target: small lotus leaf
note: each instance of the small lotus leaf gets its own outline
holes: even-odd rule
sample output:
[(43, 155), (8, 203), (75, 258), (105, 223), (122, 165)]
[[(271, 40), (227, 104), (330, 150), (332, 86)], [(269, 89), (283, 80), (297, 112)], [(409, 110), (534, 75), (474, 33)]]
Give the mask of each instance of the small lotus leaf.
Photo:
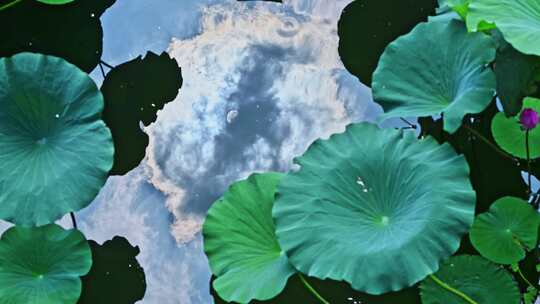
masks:
[(540, 225), (540, 214), (534, 210), (532, 206), (522, 199), (511, 197), (505, 197), (498, 200), (493, 204), (488, 212), (478, 215), (471, 229), (470, 234), (471, 241), (475, 248), (486, 258), (494, 262), (502, 264), (510, 264), (518, 262), (524, 258), (527, 251), (533, 248), (537, 243), (538, 233), (538, 229)]
[[(526, 138), (526, 133), (522, 128), (522, 126), (519, 120), (520, 115), (512, 117), (507, 117), (502, 113), (498, 113), (494, 118), (492, 122), (492, 130), (493, 136), (497, 144), (504, 150), (512, 155), (523, 159), (527, 159)], [(530, 158), (536, 158), (540, 157), (540, 126), (537, 127), (529, 131), (529, 150)], [(522, 110), (529, 108), (534, 110), (540, 113), (540, 99), (529, 97), (524, 99)]]
[(213, 283), (213, 287), (224, 300), (242, 303), (249, 303), (252, 299), (265, 300), (275, 297), (284, 289), (288, 279), (296, 271), (289, 263), (285, 254), (281, 249), (276, 239), (271, 211), (274, 201), (274, 194), (278, 183), (283, 175), (278, 173), (252, 174), (248, 179), (233, 184), (220, 200), (212, 206), (205, 221), (203, 230), (204, 240), (204, 248), (213, 273), (217, 278)]
[(54, 224), (34, 228), (27, 228), (16, 226), (7, 230), (0, 239), (0, 302), (14, 304), (76, 304), (81, 292), (81, 282), (80, 277), (88, 273), (92, 264), (92, 257), (90, 248), (83, 234), (76, 230), (65, 230)]
[(76, 0), (36, 0), (38, 1), (46, 4), (53, 5), (63, 5), (74, 1)]
[(397, 39), (387, 47), (373, 76), (373, 99), (382, 106), (386, 113), (380, 118), (428, 116), (444, 113), (444, 130), (452, 134), (459, 128), (465, 115), (469, 113), (481, 113), (494, 98), (496, 85), (495, 74), (488, 66), (495, 58), (496, 51), (493, 39), (482, 33), (469, 34), (461, 21), (453, 20), (446, 22), (435, 22), (421, 23), (410, 33)]
[[(434, 274), (435, 278), (450, 287), (462, 293), (470, 299), (479, 304), (489, 303), (494, 304), (520, 304), (520, 293), (517, 285), (510, 273), (503, 268), (479, 256), (460, 255), (451, 258), (442, 264), (440, 270)], [(427, 277), (420, 286), (421, 292), (422, 304), (472, 304), (439, 284), (431, 277)]]

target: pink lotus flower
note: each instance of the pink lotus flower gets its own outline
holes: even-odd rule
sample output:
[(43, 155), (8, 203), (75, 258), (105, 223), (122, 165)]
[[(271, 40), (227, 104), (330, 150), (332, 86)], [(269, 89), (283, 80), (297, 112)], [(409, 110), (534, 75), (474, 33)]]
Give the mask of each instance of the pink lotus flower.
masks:
[(522, 129), (526, 130), (530, 130), (535, 128), (540, 122), (540, 118), (539, 114), (535, 110), (530, 108), (525, 108), (521, 113), (520, 118), (520, 122), (522, 126)]

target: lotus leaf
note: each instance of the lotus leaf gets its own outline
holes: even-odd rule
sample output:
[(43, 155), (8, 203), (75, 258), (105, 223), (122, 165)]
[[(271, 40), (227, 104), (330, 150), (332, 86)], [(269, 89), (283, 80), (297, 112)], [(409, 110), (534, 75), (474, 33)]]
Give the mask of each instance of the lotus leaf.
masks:
[(368, 123), (349, 125), (345, 133), (333, 135), (327, 140), (318, 140), (311, 145), (305, 154), (294, 161), (302, 168), (285, 176), (280, 183), (273, 212), (278, 240), (293, 266), (303, 273), (321, 279), (346, 280), (357, 290), (373, 294), (380, 294), (401, 289), (413, 285), (438, 269), (439, 262), (453, 254), (459, 247), (461, 236), (467, 232), (474, 219), (475, 195), (469, 180), (469, 168), (464, 158), (460, 156), (447, 144), (439, 145), (431, 136), (418, 140), (413, 131), (382, 129)]
[(478, 26), (483, 22), (495, 23), (497, 27), (502, 33), (505, 39), (517, 50), (525, 54), (536, 55), (540, 55), (540, 1), (536, 0), (473, 0), (469, 6), (469, 12), (467, 16), (467, 25), (470, 31), (482, 30)]
[(532, 206), (522, 199), (511, 197), (505, 197), (498, 200), (493, 204), (488, 212), (478, 215), (470, 231), (470, 237), (473, 245), (484, 257), (494, 262), (502, 264), (512, 264), (518, 262), (524, 258), (527, 250), (533, 249), (537, 243), (538, 233), (538, 229), (540, 225), (540, 214), (534, 210)]
[(495, 94), (496, 81), (494, 72), (488, 66), (495, 58), (496, 53), (495, 44), (491, 37), (482, 33), (469, 34), (461, 21), (453, 20), (446, 22), (431, 22), (419, 24), (412, 32), (399, 38), (387, 47), (373, 76), (373, 99), (382, 106), (386, 113), (380, 118), (428, 116), (444, 113), (444, 130), (452, 134), (459, 128), (465, 115), (469, 113), (480, 113), (489, 105)]
[(80, 277), (88, 273), (92, 264), (92, 257), (89, 245), (82, 233), (76, 230), (65, 230), (54, 224), (34, 228), (28, 228), (16, 226), (7, 230), (0, 239), (0, 303), (27, 304), (76, 304), (81, 292), (81, 282)]
[(458, 291), (473, 301), (479, 304), (489, 303), (496, 304), (520, 304), (520, 295), (518, 287), (512, 276), (503, 268), (479, 256), (460, 255), (451, 258), (442, 265), (440, 270), (434, 276), (436, 278), (430, 277), (423, 281), (420, 287), (421, 291), (422, 304), (471, 304), (471, 302), (445, 288), (434, 280), (438, 280), (446, 286)]
[(80, 210), (92, 202), (105, 182), (113, 162), (114, 149), (110, 132), (101, 119), (101, 114), (103, 107), (103, 98), (92, 79), (85, 73), (66, 61), (56, 57), (30, 53), (22, 53), (12, 57), (0, 59), (0, 163), (0, 218), (20, 225), (31, 226), (40, 226), (56, 221), (68, 212)]
[[(519, 120), (520, 115), (513, 117), (507, 117), (502, 113), (498, 113), (494, 118), (492, 122), (492, 131), (494, 139), (501, 148), (507, 152), (515, 156), (523, 159), (527, 159), (526, 140), (526, 132), (523, 130)], [(537, 127), (529, 131), (529, 148), (530, 158), (536, 158), (540, 157), (540, 127)], [(532, 109), (539, 113), (540, 113), (540, 99), (529, 97), (524, 99), (522, 110), (527, 109)]]
[(275, 189), (283, 174), (278, 173), (252, 174), (248, 179), (233, 184), (220, 200), (212, 206), (205, 221), (203, 230), (204, 240), (204, 246), (213, 274), (218, 277), (213, 283), (214, 290), (225, 300), (248, 304), (252, 299), (265, 300), (275, 297), (284, 289), (288, 279), (296, 271), (289, 263), (285, 254), (281, 249), (276, 239), (271, 211), (273, 206)]

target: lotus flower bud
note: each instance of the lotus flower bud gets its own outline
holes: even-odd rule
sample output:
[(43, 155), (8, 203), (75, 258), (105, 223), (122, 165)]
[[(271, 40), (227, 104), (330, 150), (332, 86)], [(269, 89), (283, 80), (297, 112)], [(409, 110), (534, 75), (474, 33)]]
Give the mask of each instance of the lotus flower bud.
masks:
[(521, 123), (523, 129), (526, 130), (530, 130), (535, 128), (540, 122), (540, 118), (539, 114), (535, 110), (530, 108), (526, 108), (521, 112), (520, 119), (520, 125)]

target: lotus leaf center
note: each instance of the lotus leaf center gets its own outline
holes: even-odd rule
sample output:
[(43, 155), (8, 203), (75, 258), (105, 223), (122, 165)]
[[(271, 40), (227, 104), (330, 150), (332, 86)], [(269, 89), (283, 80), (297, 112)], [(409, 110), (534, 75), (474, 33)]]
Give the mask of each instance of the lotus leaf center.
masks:
[(39, 145), (45, 145), (47, 142), (48, 141), (47, 138), (42, 138), (40, 139), (39, 139), (35, 142)]

